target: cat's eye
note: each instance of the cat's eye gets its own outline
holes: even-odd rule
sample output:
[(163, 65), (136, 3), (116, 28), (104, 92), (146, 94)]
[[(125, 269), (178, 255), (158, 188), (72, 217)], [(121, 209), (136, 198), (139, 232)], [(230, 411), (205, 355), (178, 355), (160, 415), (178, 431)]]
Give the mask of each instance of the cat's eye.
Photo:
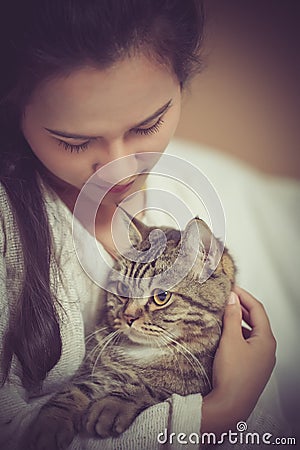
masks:
[(157, 306), (162, 306), (166, 304), (169, 301), (171, 297), (171, 292), (165, 291), (160, 290), (162, 289), (154, 289), (152, 293), (152, 297), (154, 302)]
[(122, 281), (118, 281), (117, 286), (117, 294), (122, 297), (128, 297), (129, 291), (128, 286), (124, 283)]

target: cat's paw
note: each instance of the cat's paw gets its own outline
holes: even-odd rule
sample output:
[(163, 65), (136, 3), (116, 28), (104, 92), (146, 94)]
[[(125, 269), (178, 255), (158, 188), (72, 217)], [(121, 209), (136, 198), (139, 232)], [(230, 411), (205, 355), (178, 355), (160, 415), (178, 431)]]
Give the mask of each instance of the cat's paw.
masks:
[(98, 436), (102, 438), (106, 438), (112, 436), (117, 436), (124, 432), (131, 424), (139, 413), (141, 408), (137, 406), (134, 402), (114, 396), (107, 396), (105, 398), (92, 402), (83, 419), (83, 430), (88, 433), (88, 435)]
[(24, 437), (24, 441), (26, 450), (64, 450), (68, 448), (76, 433), (74, 429), (74, 426), (71, 420), (55, 414), (54, 407), (50, 409), (42, 410), (36, 419), (28, 429), (26, 434)]

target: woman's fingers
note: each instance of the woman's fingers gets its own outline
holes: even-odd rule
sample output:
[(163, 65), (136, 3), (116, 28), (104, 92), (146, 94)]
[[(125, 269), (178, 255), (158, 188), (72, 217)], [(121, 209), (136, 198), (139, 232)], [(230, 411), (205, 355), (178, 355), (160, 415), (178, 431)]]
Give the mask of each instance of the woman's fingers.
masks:
[(243, 327), (242, 328), (242, 333), (245, 340), (249, 339), (251, 337), (252, 331), (247, 328)]
[(263, 335), (272, 334), (271, 326), (263, 305), (248, 292), (236, 285), (233, 290), (239, 297), (240, 301), (242, 305), (245, 309), (245, 317), (248, 313), (248, 320), (246, 320), (253, 329), (252, 336), (264, 334)]
[(225, 310), (223, 321), (223, 336), (227, 336), (234, 339), (242, 337), (245, 339), (249, 338), (251, 335), (251, 331), (246, 329), (242, 326), (242, 319), (249, 328), (251, 329), (250, 320), (250, 316), (248, 310), (242, 305), (240, 303), (238, 295), (234, 292), (231, 292), (229, 300)]
[(242, 317), (244, 321), (248, 326), (252, 328), (252, 326), (250, 322), (251, 320), (249, 312), (243, 305), (241, 305), (242, 315)]
[[(222, 333), (219, 345), (215, 355), (213, 367), (213, 389), (208, 396), (208, 400), (215, 399), (216, 403), (215, 411), (211, 415), (213, 422), (213, 428), (222, 431), (236, 425), (239, 420), (247, 420), (271, 375), (275, 362), (276, 343), (272, 333), (266, 313), (262, 305), (250, 294), (239, 287), (235, 287), (225, 308)], [(242, 327), (242, 317), (253, 326), (251, 331)], [(204, 415), (204, 423), (207, 428), (207, 416)], [(220, 421), (216, 421), (215, 417), (219, 417)]]
[[(259, 337), (263, 338), (266, 343), (270, 342), (270, 347), (274, 348), (274, 352), (276, 347), (276, 342), (271, 329), (270, 323), (262, 303), (257, 300), (248, 292), (236, 285), (230, 295), (230, 296), (227, 306), (226, 305), (223, 321), (223, 328), (222, 339), (234, 341), (239, 339), (246, 340), (250, 343), (254, 337), (254, 342)], [(250, 330), (242, 326), (242, 318)]]
[(241, 325), (242, 317), (241, 308), (238, 295), (231, 291), (230, 297), (225, 309), (223, 320), (223, 327), (222, 338), (227, 338), (234, 339), (242, 337)]

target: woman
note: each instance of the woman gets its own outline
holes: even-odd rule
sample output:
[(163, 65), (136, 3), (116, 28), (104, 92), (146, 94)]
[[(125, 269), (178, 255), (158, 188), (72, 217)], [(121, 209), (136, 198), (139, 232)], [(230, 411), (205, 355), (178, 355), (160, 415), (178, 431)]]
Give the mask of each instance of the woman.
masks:
[[(84, 328), (89, 328), (88, 320), (82, 312), (82, 304), (92, 306), (99, 298), (100, 290), (80, 269), (71, 245), (66, 207), (72, 212), (79, 193), (85, 183), (98, 169), (120, 157), (150, 152), (163, 153), (175, 131), (179, 118), (182, 91), (189, 79), (201, 66), (200, 51), (203, 29), (203, 14), (200, 2), (196, 0), (119, 0), (31, 0), (9, 2), (1, 16), (1, 56), (6, 65), (1, 87), (0, 125), (1, 129), (1, 223), (0, 248), (2, 377), (1, 400), (1, 438), (6, 449), (22, 447), (22, 437), (37, 415), (40, 408), (65, 380), (74, 374), (84, 356)], [(247, 419), (270, 376), (275, 360), (275, 342), (263, 306), (242, 289), (236, 288), (226, 309), (222, 339), (215, 359), (213, 389), (203, 402), (200, 395), (183, 398), (175, 396), (167, 403), (157, 405), (155, 410), (147, 410), (139, 417), (139, 424), (147, 424), (152, 436), (158, 435), (164, 423), (179, 431), (183, 415), (193, 412), (191, 419), (196, 430), (220, 432), (235, 427), (237, 421)], [(118, 187), (106, 196), (98, 211), (96, 219), (96, 237), (106, 251), (113, 255), (114, 245), (110, 232), (110, 225), (116, 203), (144, 186), (145, 176), (127, 179), (126, 168), (119, 166)], [(125, 448), (155, 448), (152, 440), (141, 445), (134, 430), (120, 439)], [(249, 338), (244, 338), (241, 328), (241, 301), (244, 316), (253, 327)]]

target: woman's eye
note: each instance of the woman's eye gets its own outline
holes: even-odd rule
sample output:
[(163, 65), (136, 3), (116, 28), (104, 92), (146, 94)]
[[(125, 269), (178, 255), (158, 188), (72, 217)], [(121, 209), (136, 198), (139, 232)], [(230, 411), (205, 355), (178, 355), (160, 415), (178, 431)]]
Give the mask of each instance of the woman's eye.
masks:
[(64, 149), (72, 153), (72, 152), (76, 152), (78, 153), (82, 151), (84, 151), (88, 148), (90, 141), (85, 142), (81, 144), (77, 145), (70, 144), (64, 141), (60, 140), (58, 140), (58, 142), (59, 146), (63, 146)]
[(162, 118), (159, 118), (157, 122), (155, 124), (148, 128), (137, 128), (133, 130), (136, 134), (141, 135), (148, 135), (153, 134), (158, 132), (161, 126), (164, 122)]
[[(90, 141), (88, 141), (78, 145), (71, 144), (66, 142), (59, 139), (58, 140), (58, 145), (63, 147), (66, 150), (72, 153), (72, 152), (76, 152), (78, 153), (84, 151), (89, 147)], [(131, 130), (134, 132), (138, 135), (150, 135), (158, 132), (160, 128), (164, 122), (162, 118), (159, 118), (155, 124), (148, 128), (138, 128)]]

